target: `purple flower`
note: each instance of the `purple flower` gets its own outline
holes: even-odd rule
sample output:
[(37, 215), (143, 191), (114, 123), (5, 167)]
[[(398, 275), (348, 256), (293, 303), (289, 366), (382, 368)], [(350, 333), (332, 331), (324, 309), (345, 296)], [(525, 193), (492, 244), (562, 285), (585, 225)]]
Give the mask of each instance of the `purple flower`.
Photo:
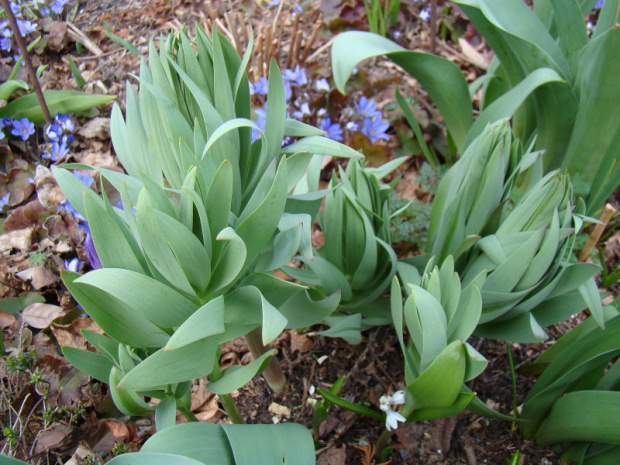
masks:
[(367, 136), (373, 143), (380, 139), (389, 140), (389, 136), (384, 132), (389, 128), (389, 124), (387, 121), (380, 118), (365, 118), (362, 127), (361, 132)]
[(13, 13), (16, 17), (19, 16), (21, 16), (21, 9), (19, 5), (15, 2), (10, 0), (9, 5)]
[(90, 264), (93, 270), (99, 269), (103, 268), (103, 267), (97, 253), (91, 234), (87, 233), (84, 244), (84, 247)]
[(375, 101), (364, 96), (362, 96), (359, 101), (357, 105), (358, 112), (365, 118), (370, 118), (374, 119), (382, 113), (377, 109), (377, 105)]
[(292, 96), (292, 92), (290, 84), (288, 81), (284, 81), (285, 100), (286, 101), (288, 102), (291, 98)]
[(303, 9), (298, 5), (294, 7), (291, 12), (293, 17), (297, 14), (299, 14), (303, 13)]
[(425, 8), (421, 10), (419, 16), (423, 21), (428, 22), (430, 19), (430, 8)]
[(595, 6), (595, 8), (600, 9), (602, 8), (604, 4), (604, 0), (598, 0)]
[(21, 36), (25, 36), (35, 31), (36, 31), (37, 25), (37, 24), (32, 22), (28, 20), (24, 20), (16, 19)]
[(342, 140), (343, 131), (341, 127), (338, 123), (332, 123), (330, 117), (326, 117), (321, 123), (321, 129), (326, 131), (325, 137), (338, 141)]
[(71, 172), (85, 184), (89, 187), (91, 187), (94, 181), (94, 179), (87, 173), (82, 173), (78, 171), (75, 170)]
[(78, 258), (74, 258), (70, 260), (64, 260), (64, 265), (66, 270), (69, 271), (74, 272), (78, 272), (84, 263), (83, 261), (79, 261)]
[(26, 118), (22, 118), (21, 120), (13, 120), (13, 128), (11, 132), (14, 136), (21, 137), (22, 140), (25, 141), (35, 132), (34, 124)]
[(307, 83), (307, 79), (304, 68), (300, 68), (299, 64), (297, 64), (294, 70), (289, 69), (285, 69), (282, 77), (286, 81), (290, 82), (291, 85), (300, 87)]

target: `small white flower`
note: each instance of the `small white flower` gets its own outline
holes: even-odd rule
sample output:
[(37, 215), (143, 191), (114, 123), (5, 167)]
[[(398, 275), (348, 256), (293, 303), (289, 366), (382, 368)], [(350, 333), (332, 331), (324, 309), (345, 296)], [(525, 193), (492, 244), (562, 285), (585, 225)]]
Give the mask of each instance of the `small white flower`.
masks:
[(405, 403), (405, 394), (403, 390), (395, 392), (392, 396), (383, 396), (379, 399), (380, 405), (380, 409), (386, 413), (386, 430), (391, 431), (397, 429), (398, 425), (398, 422), (406, 422), (406, 418), (399, 413), (392, 410), (391, 405), (400, 405)]
[(389, 409), (386, 413), (386, 429), (389, 431), (396, 430), (398, 426), (398, 422), (406, 423), (406, 419), (400, 414)]

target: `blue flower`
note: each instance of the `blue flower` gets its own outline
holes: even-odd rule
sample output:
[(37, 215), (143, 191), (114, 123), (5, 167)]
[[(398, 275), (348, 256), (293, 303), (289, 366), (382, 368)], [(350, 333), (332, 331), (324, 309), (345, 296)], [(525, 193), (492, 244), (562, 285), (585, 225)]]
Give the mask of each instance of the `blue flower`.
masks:
[(10, 192), (7, 192), (4, 196), (0, 198), (0, 210), (2, 209), (9, 204), (10, 194)]
[(422, 21), (428, 22), (430, 19), (430, 8), (425, 8), (423, 9), (422, 9), (419, 15), (420, 19), (424, 20)]
[(91, 187), (94, 181), (94, 180), (88, 173), (84, 173), (74, 170), (73, 169), (72, 173), (85, 184), (89, 187)]
[(328, 80), (324, 78), (316, 80), (314, 85), (315, 89), (319, 92), (323, 92), (327, 93), (330, 92), (330, 88)]
[(68, 0), (57, 0), (52, 4), (51, 9), (54, 13), (59, 14), (61, 14), (66, 3), (68, 3)]
[(373, 143), (380, 139), (389, 140), (389, 136), (384, 132), (389, 128), (389, 124), (387, 121), (380, 118), (365, 118), (362, 127), (361, 132), (367, 136)]
[(23, 37), (37, 30), (37, 24), (32, 22), (28, 20), (24, 20), (16, 19), (20, 33)]
[(307, 83), (307, 79), (304, 68), (300, 68), (299, 64), (297, 64), (294, 70), (289, 69), (285, 69), (282, 76), (284, 80), (290, 82), (291, 85), (300, 87)]
[(268, 79), (264, 77), (261, 76), (258, 81), (256, 81), (253, 85), (254, 92), (260, 95), (267, 95), (268, 93)]
[(309, 105), (306, 101), (301, 104), (300, 110), (297, 110), (293, 112), (292, 116), (296, 119), (301, 120), (305, 115), (309, 115), (311, 114), (310, 110)]
[(326, 131), (325, 137), (338, 141), (342, 140), (343, 131), (341, 127), (338, 123), (332, 123), (330, 117), (326, 117), (321, 123), (321, 129)]
[(373, 99), (369, 99), (363, 95), (359, 101), (357, 105), (357, 109), (359, 114), (365, 118), (369, 118), (374, 119), (382, 114), (380, 112), (377, 108), (377, 103)]
[[(267, 114), (267, 102), (265, 102), (264, 108), (258, 108), (254, 109), (254, 112), (258, 118), (254, 121), (260, 129), (260, 130), (265, 131)], [(252, 128), (252, 141), (257, 140), (260, 136), (259, 130)]]
[(298, 5), (294, 7), (291, 12), (293, 17), (297, 14), (299, 14), (303, 13), (303, 9)]
[(1, 38), (0, 41), (0, 49), (1, 49), (8, 52), (11, 50), (12, 46), (12, 40), (9, 38)]
[(46, 145), (41, 157), (55, 161), (65, 157), (69, 152), (69, 148), (64, 140), (60, 142), (55, 142)]
[(602, 8), (604, 4), (604, 0), (598, 0), (595, 6), (595, 8), (600, 9)]
[(77, 221), (87, 222), (86, 221), (86, 219), (81, 215), (75, 209), (69, 202), (65, 200), (59, 207), (58, 205), (58, 209), (64, 209), (68, 213), (72, 214)]
[(30, 137), (30, 135), (34, 134), (35, 130), (34, 124), (26, 118), (22, 118), (21, 120), (13, 120), (13, 128), (11, 132), (14, 136), (21, 137), (22, 140), (25, 141)]
[(64, 260), (64, 265), (66, 270), (69, 271), (74, 272), (78, 272), (82, 266), (86, 262), (80, 261), (77, 259), (79, 258), (74, 258), (70, 260)]
[(54, 117), (54, 119), (61, 127), (64, 132), (71, 133), (75, 130), (75, 123), (69, 115), (57, 113)]
[(54, 142), (58, 142), (60, 137), (63, 135), (62, 127), (58, 124), (54, 123), (49, 125), (45, 128), (45, 135), (47, 139)]

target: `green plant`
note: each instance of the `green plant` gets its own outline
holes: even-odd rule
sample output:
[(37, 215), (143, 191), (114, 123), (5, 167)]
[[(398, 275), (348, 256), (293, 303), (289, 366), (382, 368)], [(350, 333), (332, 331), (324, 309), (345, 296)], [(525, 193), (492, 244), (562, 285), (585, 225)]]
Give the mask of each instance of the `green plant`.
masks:
[[(311, 254), (310, 226), (325, 193), (292, 189), (305, 179), (304, 170), (315, 154), (360, 157), (358, 153), (325, 137), (316, 128), (287, 119), (282, 76), (274, 62), (270, 67), (267, 119), (264, 133), (250, 119), (250, 93), (245, 69), (250, 56), (250, 48), (242, 59), (233, 46), (214, 31), (212, 40), (199, 28), (194, 44), (185, 32), (162, 39), (159, 51), (151, 43), (149, 57), (141, 66), (139, 97), (129, 84), (125, 117), (115, 105), (111, 125), (113, 144), (128, 175), (98, 168), (120, 197), (123, 209), (114, 207), (105, 189), (101, 198), (67, 169), (54, 167), (55, 175), (69, 202), (87, 221), (102, 268), (82, 275), (65, 271), (62, 278), (70, 292), (107, 334), (83, 333), (99, 354), (66, 347), (62, 350), (70, 362), (89, 375), (109, 384), (112, 396), (120, 410), (129, 415), (147, 414), (154, 409), (143, 401), (142, 395), (162, 399), (155, 410), (158, 427), (174, 424), (176, 407), (189, 417), (190, 380), (209, 375), (209, 389), (218, 394), (233, 421), (242, 422), (229, 394), (262, 371), (273, 389), (282, 390), (286, 382), (272, 351), (264, 348), (287, 327), (304, 327), (322, 320), (336, 308), (339, 298), (338, 292), (316, 302), (303, 287), (274, 277), (270, 273), (288, 262), (296, 253)], [(219, 349), (221, 344), (244, 334), (255, 361), (219, 372)], [(282, 148), (283, 136), (300, 137), (295, 143)], [(259, 129), (259, 138), (253, 141), (251, 129)], [(72, 165), (81, 169), (98, 169), (84, 165)]]
[[(389, 185), (379, 184), (379, 180), (397, 168), (404, 161), (401, 157), (378, 168), (365, 168), (356, 160), (350, 160), (346, 170), (340, 169), (340, 178), (334, 173), (329, 186), (330, 191), (325, 200), (324, 212), (320, 216), (320, 225), (325, 239), (324, 244), (311, 259), (302, 255), (298, 258), (307, 268), (301, 269), (288, 266), (282, 269), (289, 275), (319, 292), (324, 298), (336, 292), (341, 292), (340, 311), (353, 312), (353, 315), (335, 314), (324, 320), (332, 327), (321, 334), (343, 337), (350, 342), (360, 342), (361, 336), (360, 331), (376, 324), (385, 324), (389, 322), (386, 299), (381, 299), (396, 271), (397, 259), (391, 245), (390, 215), (388, 202), (391, 190)], [(368, 317), (362, 321), (362, 315)]]
[(616, 463), (620, 455), (620, 443), (618, 436), (620, 413), (620, 364), (617, 357), (620, 352), (620, 315), (614, 307), (607, 306), (604, 313), (605, 329), (601, 329), (592, 317), (579, 324), (543, 353), (528, 369), (528, 373), (542, 373), (524, 401), (521, 417), (525, 422), (521, 423), (522, 434), (528, 439), (534, 439), (541, 446), (551, 446), (562, 454), (563, 461), (588, 465)]
[[(348, 77), (357, 63), (372, 56), (385, 54), (417, 79), (427, 92), (443, 116), (447, 130), (458, 151), (463, 152), (488, 124), (514, 115), (513, 131), (525, 144), (536, 143), (535, 148), (547, 151), (543, 159), (545, 172), (565, 167), (573, 180), (581, 179), (587, 185), (585, 194), (589, 213), (598, 210), (617, 185), (620, 150), (620, 119), (616, 103), (620, 97), (613, 77), (620, 73), (620, 29), (615, 25), (620, 14), (620, 1), (614, 0), (605, 1), (593, 38), (589, 41), (583, 17), (594, 7), (595, 1), (535, 1), (533, 11), (521, 1), (495, 2), (488, 0), (464, 0), (455, 2), (463, 9), (496, 53), (496, 58), (489, 72), (469, 87), (458, 67), (447, 60), (420, 52), (408, 51), (384, 38), (373, 34), (355, 31), (343, 33), (337, 38), (332, 49), (332, 59), (335, 82), (342, 93)], [(470, 97), (482, 85), (484, 90), (480, 114), (474, 123)]]
[(387, 35), (388, 26), (393, 26), (396, 24), (396, 20), (400, 6), (400, 0), (383, 0), (383, 6), (380, 0), (364, 0), (364, 6), (370, 32), (381, 34), (383, 37)]
[(155, 465), (159, 464), (184, 465), (196, 465), (203, 464), (240, 465), (244, 464), (271, 465), (275, 463), (284, 463), (294, 465), (310, 465), (315, 463), (313, 442), (310, 432), (302, 426), (295, 423), (271, 425), (238, 425), (199, 423), (186, 423), (173, 426), (157, 433), (146, 441), (139, 453), (126, 453), (109, 460), (109, 465)]
[(580, 178), (587, 186), (583, 193), (590, 213), (596, 212), (618, 185), (618, 162), (620, 158), (620, 110), (616, 104), (620, 94), (613, 77), (620, 73), (620, 29), (617, 24), (620, 13), (620, 0), (607, 0), (598, 15), (598, 22), (590, 40), (584, 18), (596, 4), (596, 0), (536, 1), (532, 10), (519, 0), (511, 0), (500, 3), (487, 0), (455, 0), (497, 54), (489, 73), (477, 83), (483, 85), (483, 114), (494, 105), (508, 89), (519, 87), (533, 75), (541, 70), (554, 70), (562, 79), (536, 89), (515, 115), (514, 128), (515, 134), (524, 141), (536, 140), (536, 146), (546, 151), (543, 161), (546, 172), (558, 168), (566, 169), (572, 178)]

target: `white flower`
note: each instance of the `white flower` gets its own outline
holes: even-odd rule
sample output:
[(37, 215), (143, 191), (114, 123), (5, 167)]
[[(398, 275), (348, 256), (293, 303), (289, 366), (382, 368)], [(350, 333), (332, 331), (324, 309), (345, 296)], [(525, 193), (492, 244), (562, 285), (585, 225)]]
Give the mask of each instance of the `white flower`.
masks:
[(400, 414), (396, 412), (391, 410), (386, 410), (386, 429), (389, 431), (396, 430), (398, 426), (398, 422), (406, 423), (406, 419)]
[(405, 403), (405, 394), (403, 390), (395, 392), (392, 396), (383, 396), (379, 399), (380, 405), (380, 409), (386, 413), (386, 430), (391, 431), (397, 429), (398, 425), (398, 422), (406, 422), (406, 418), (399, 413), (392, 410), (391, 405), (400, 405)]

